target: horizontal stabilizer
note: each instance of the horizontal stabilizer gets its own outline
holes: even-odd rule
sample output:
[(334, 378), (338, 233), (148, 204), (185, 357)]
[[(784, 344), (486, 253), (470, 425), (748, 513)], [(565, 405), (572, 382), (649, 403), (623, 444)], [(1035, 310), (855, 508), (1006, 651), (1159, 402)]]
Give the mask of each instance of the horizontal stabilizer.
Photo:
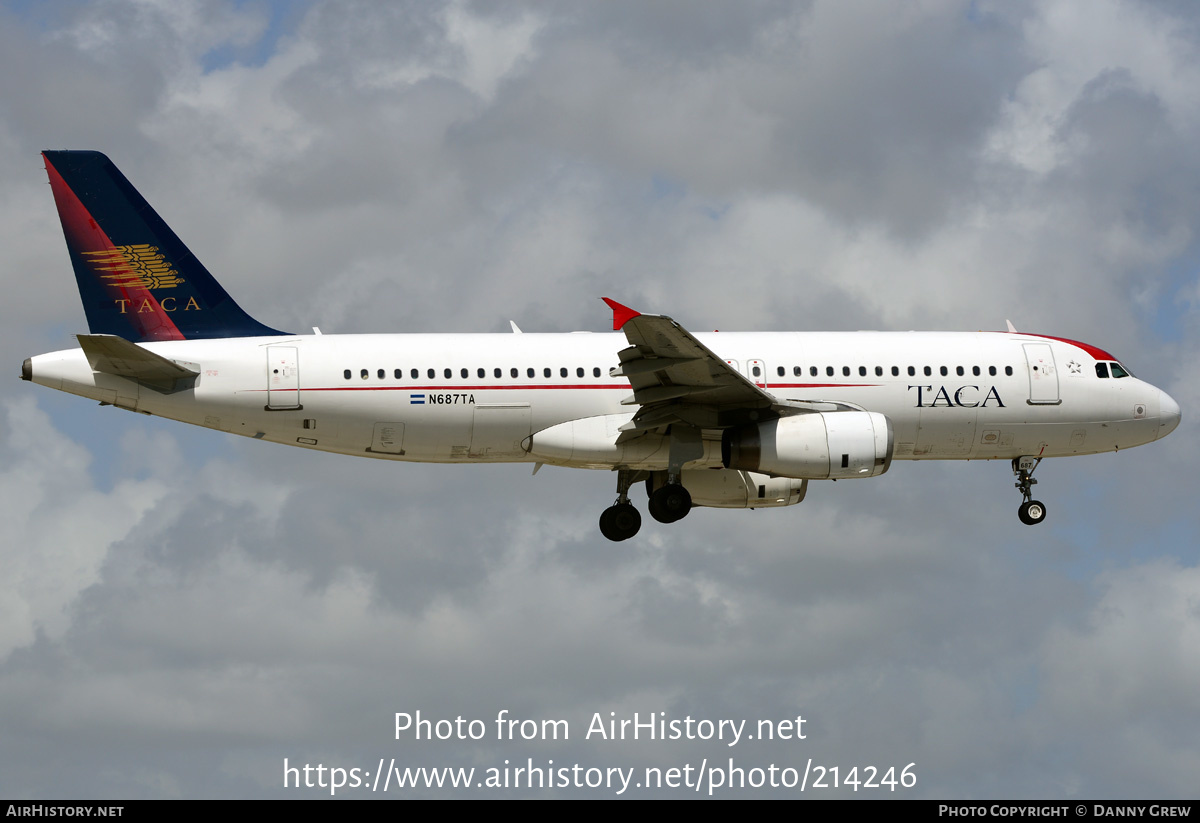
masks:
[(123, 338), (112, 335), (78, 335), (77, 339), (87, 358), (92, 369), (97, 372), (137, 380), (161, 391), (170, 392), (176, 388), (177, 381), (196, 377), (199, 372), (149, 351)]

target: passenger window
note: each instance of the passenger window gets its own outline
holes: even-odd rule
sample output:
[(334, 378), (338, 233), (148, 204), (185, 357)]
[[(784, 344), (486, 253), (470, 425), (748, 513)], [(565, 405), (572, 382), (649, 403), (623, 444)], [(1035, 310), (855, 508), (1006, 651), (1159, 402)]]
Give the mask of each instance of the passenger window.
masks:
[(436, 374), (435, 370), (430, 367), (427, 371), (427, 375), (428, 379), (434, 379)]
[(1100, 362), (1095, 364), (1095, 369), (1097, 377), (1106, 379), (1109, 378), (1108, 365), (1107, 363)]
[(527, 377), (531, 379), (535, 377), (535, 371), (533, 367), (528, 367), (526, 371)]
[(362, 369), (360, 373), (360, 377), (364, 380), (368, 379), (369, 373), (367, 369)]
[(566, 367), (561, 367), (560, 370), (560, 377), (565, 379), (568, 375), (568, 371)]
[(576, 374), (577, 378), (584, 378), (585, 374), (583, 367), (577, 367)]
[(990, 366), (988, 370), (990, 376), (996, 376), (997, 372), (996, 367), (994, 366)]
[(449, 368), (445, 368), (443, 372), (445, 379), (451, 379), (452, 375), (452, 370)]
[(344, 379), (348, 380), (351, 379), (351, 371), (350, 369), (346, 369), (345, 371), (344, 369)]
[(395, 369), (393, 375), (394, 373), (394, 379), (398, 380), (402, 378), (403, 373), (401, 369)]
[(410, 377), (415, 380), (419, 378), (419, 369), (413, 368), (410, 372)]
[(979, 376), (981, 375), (981, 371), (980, 367), (976, 366), (974, 366), (972, 370), (974, 376)]
[(899, 367), (895, 366), (891, 366), (891, 373), (893, 377), (898, 377), (900, 373)]
[(377, 371), (377, 375), (378, 379), (384, 379), (385, 375), (385, 370), (383, 369), (378, 369)]
[(550, 378), (551, 376), (551, 369), (547, 367), (544, 367), (543, 372), (544, 378)]
[(948, 370), (946, 366), (941, 366), (940, 368), (940, 372), (941, 376), (947, 376), (948, 374)]
[(925, 366), (924, 369), (924, 375), (927, 376), (931, 376), (932, 372), (932, 370), (930, 366)]
[(593, 367), (593, 376), (598, 379), (601, 375), (601, 371), (599, 367)]
[(818, 377), (819, 373), (818, 367), (812, 366), (810, 369), (810, 375), (813, 377)]
[(827, 376), (831, 377), (834, 376), (835, 372), (834, 367), (830, 366), (829, 365), (826, 369)]
[(754, 377), (761, 377), (761, 368), (756, 365), (752, 367), (752, 373)]
[(510, 369), (510, 374), (511, 378), (518, 378), (519, 372), (517, 368), (514, 367)]
[(785, 376), (786, 372), (785, 368), (780, 365), (777, 369), (777, 376), (781, 377)]
[(877, 377), (882, 377), (883, 375), (883, 368), (879, 366), (875, 366), (875, 373)]
[(460, 368), (460, 379), (464, 379), (468, 378), (469, 374), (469, 370), (466, 368)]
[(958, 366), (957, 368), (956, 366), (956, 374), (959, 376), (964, 376), (964, 369), (962, 366)]
[(915, 367), (911, 366), (910, 365), (907, 369), (908, 376), (912, 377), (916, 375)]
[(486, 370), (483, 368), (477, 368), (477, 378), (481, 379), (485, 378), (486, 374)]
[(843, 372), (843, 376), (850, 376), (851, 372), (850, 367), (846, 366), (844, 366), (842, 370)]
[(793, 366), (793, 375), (797, 377), (802, 376), (803, 372), (802, 367), (798, 366)]
[(867, 375), (867, 371), (866, 367), (860, 365), (859, 370), (859, 376), (864, 377)]
[(495, 367), (493, 373), (494, 378), (498, 379), (502, 377), (502, 371), (500, 367)]
[(1010, 366), (1006, 366), (1005, 368), (1005, 372), (1006, 376), (1012, 376), (1013, 372), (1013, 368)]

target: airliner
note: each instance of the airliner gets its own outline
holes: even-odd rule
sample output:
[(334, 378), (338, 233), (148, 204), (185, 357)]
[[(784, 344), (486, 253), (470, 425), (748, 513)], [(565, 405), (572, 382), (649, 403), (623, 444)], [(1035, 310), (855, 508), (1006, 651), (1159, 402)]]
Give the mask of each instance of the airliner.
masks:
[(105, 155), (92, 151), (44, 151), (43, 156), (90, 330), (77, 336), (79, 347), (25, 359), (21, 378), (124, 409), (277, 443), (382, 460), (452, 463), (526, 463), (615, 471), (616, 499), (599, 517), (600, 532), (615, 542), (637, 534), (643, 519), (629, 498), (634, 485), (645, 482), (648, 512), (661, 524), (682, 520), (694, 506), (758, 509), (794, 505), (804, 500), (809, 481), (877, 477), (898, 460), (1010, 460), (1020, 496), (1019, 519), (1029, 526), (1044, 521), (1047, 506), (1033, 498), (1034, 471), (1044, 458), (1115, 451), (1156, 441), (1178, 427), (1181, 409), (1167, 393), (1138, 379), (1115, 357), (1097, 346), (1057, 337), (1016, 332), (900, 332), (692, 333), (668, 316), (639, 312), (607, 297), (615, 333), (529, 333), (473, 334), (292, 334), (265, 326), (245, 313)]

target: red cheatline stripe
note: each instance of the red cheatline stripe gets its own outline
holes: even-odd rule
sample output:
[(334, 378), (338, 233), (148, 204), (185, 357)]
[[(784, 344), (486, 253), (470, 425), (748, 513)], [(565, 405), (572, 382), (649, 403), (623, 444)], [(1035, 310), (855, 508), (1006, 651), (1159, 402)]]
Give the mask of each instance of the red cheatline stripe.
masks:
[[(631, 391), (630, 384), (607, 385), (577, 384), (555, 385), (556, 384), (470, 385), (440, 384), (442, 385), (333, 386), (329, 387), (300, 387), (301, 391), (386, 391), (439, 392), (492, 391), (549, 390), (614, 390)], [(826, 383), (824, 384), (771, 384), (767, 388), (835, 388), (878, 387), (882, 384), (842, 384)]]
[(765, 386), (769, 389), (786, 388), (842, 388), (865, 387), (877, 387), (883, 384), (855, 384), (833, 383), (770, 383)]
[(630, 384), (604, 385), (561, 385), (541, 384), (465, 386), (453, 384), (429, 385), (428, 386), (412, 385), (376, 386), (340, 386), (306, 389), (308, 391), (431, 391), (436, 392), (459, 391), (499, 391), (560, 389), (567, 390), (619, 390), (630, 391)]

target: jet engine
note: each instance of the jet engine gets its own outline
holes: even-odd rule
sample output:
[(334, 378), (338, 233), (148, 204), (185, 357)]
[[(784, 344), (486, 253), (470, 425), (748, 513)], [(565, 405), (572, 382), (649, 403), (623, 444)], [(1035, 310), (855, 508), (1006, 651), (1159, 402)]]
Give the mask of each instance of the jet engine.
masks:
[(893, 457), (894, 437), (891, 422), (881, 413), (860, 411), (838, 411), (794, 415), (725, 431), (722, 440), (722, 460), (725, 468), (764, 473), (784, 477), (810, 479), (839, 479), (877, 476), (887, 471)]

